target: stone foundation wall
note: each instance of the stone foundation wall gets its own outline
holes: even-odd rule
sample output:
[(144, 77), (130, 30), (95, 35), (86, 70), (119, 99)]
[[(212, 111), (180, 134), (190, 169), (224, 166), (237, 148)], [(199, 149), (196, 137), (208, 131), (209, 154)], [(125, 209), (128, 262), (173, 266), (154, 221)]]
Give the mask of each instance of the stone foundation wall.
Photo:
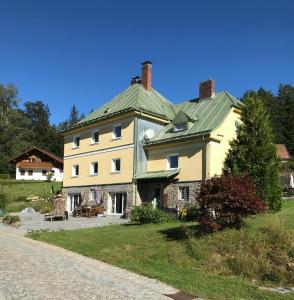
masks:
[[(175, 183), (171, 183), (164, 188), (164, 192), (167, 196), (167, 207), (170, 208), (177, 208), (178, 206), (182, 206), (188, 203), (192, 203), (193, 204), (197, 202), (197, 197), (200, 191), (201, 181), (198, 181), (194, 182)], [(185, 186), (189, 187), (189, 201), (185, 201), (179, 200), (179, 187), (182, 187)]]
[(101, 200), (105, 209), (106, 209), (107, 212), (108, 207), (108, 203), (109, 193), (113, 192), (118, 193), (126, 193), (127, 195), (127, 208), (133, 207), (134, 203), (134, 199), (135, 195), (134, 184), (130, 183), (130, 184), (105, 185), (86, 186), (78, 187), (66, 187), (62, 188), (62, 195), (65, 200), (69, 199), (68, 198), (68, 194), (78, 193), (81, 194), (82, 201), (82, 205), (90, 204), (94, 204), (90, 198), (90, 191), (91, 189), (98, 188), (101, 196)]

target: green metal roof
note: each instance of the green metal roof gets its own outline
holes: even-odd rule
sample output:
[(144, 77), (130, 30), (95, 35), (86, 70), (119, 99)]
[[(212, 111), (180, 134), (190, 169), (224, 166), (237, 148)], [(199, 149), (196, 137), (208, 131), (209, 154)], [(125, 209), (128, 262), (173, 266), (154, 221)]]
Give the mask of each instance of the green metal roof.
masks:
[[(180, 139), (187, 139), (191, 137), (208, 134), (213, 130), (218, 127), (230, 111), (231, 107), (240, 107), (241, 102), (228, 93), (226, 92), (220, 92), (210, 98), (190, 100), (174, 106), (176, 115), (174, 119), (176, 124), (179, 124), (179, 120), (185, 121), (185, 114), (187, 119), (195, 119), (187, 123), (187, 129), (185, 130), (175, 132), (174, 130), (175, 126), (174, 121), (166, 126), (155, 136), (151, 139), (145, 142), (145, 145), (147, 145), (163, 143)], [(196, 116), (193, 118), (190, 116)]]
[(172, 103), (163, 96), (153, 89), (149, 92), (140, 84), (133, 84), (121, 93), (108, 102), (98, 109), (86, 117), (81, 120), (76, 126), (77, 127), (84, 124), (93, 122), (103, 118), (107, 118), (120, 113), (130, 111), (141, 111), (149, 113), (163, 118), (169, 120), (173, 119), (175, 115)]
[(160, 179), (167, 179), (172, 177), (178, 174), (179, 172), (179, 170), (162, 170), (164, 171), (148, 172), (144, 174), (138, 175), (134, 178), (136, 179), (139, 180), (143, 180)]

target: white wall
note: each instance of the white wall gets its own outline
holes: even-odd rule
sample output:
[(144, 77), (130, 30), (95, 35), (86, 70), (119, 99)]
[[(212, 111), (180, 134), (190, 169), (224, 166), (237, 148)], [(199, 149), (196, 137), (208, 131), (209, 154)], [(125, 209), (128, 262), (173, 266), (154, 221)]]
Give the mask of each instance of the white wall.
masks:
[[(25, 175), (21, 175), (19, 168), (16, 168), (16, 179), (19, 180), (46, 180), (47, 178), (46, 174), (44, 177), (42, 174), (42, 170), (44, 169), (33, 169), (33, 175), (31, 176), (28, 175), (28, 169), (25, 169)], [(57, 168), (55, 168), (51, 169), (55, 171), (54, 175), (51, 180), (52, 181), (62, 181), (63, 179), (63, 172), (62, 172)], [(46, 171), (49, 172), (50, 172), (50, 170)]]

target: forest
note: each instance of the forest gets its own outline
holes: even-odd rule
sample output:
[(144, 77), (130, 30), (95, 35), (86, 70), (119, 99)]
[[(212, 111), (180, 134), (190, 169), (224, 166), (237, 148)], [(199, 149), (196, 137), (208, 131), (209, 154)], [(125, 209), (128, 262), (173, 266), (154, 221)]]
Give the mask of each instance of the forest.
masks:
[[(12, 84), (6, 85), (0, 85), (0, 174), (13, 174), (14, 170), (8, 159), (20, 153), (33, 146), (36, 146), (47, 150), (63, 158), (63, 138), (59, 132), (64, 129), (71, 127), (85, 116), (78, 112), (76, 105), (71, 106), (68, 118), (57, 124), (50, 124), (50, 111), (48, 105), (41, 101), (25, 101), (20, 109), (20, 100), (18, 96), (18, 90), (16, 86)], [(281, 83), (278, 88), (277, 94), (273, 94), (270, 90), (266, 90), (261, 87), (256, 91), (252, 90), (245, 92), (241, 100), (250, 94), (258, 96), (262, 101), (270, 116), (270, 122), (275, 138), (275, 142), (281, 144), (285, 144), (290, 154), (294, 156), (294, 86)]]

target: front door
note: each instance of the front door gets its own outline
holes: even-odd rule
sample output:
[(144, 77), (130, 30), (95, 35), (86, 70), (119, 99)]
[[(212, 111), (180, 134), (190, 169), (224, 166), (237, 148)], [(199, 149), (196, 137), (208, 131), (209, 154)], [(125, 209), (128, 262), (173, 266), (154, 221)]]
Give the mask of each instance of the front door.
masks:
[(81, 194), (77, 193), (73, 194), (69, 194), (69, 202), (68, 209), (71, 214), (74, 211), (75, 207), (79, 206), (81, 203)]
[(108, 211), (112, 214), (123, 214), (125, 209), (126, 209), (126, 193), (110, 193), (110, 203)]

